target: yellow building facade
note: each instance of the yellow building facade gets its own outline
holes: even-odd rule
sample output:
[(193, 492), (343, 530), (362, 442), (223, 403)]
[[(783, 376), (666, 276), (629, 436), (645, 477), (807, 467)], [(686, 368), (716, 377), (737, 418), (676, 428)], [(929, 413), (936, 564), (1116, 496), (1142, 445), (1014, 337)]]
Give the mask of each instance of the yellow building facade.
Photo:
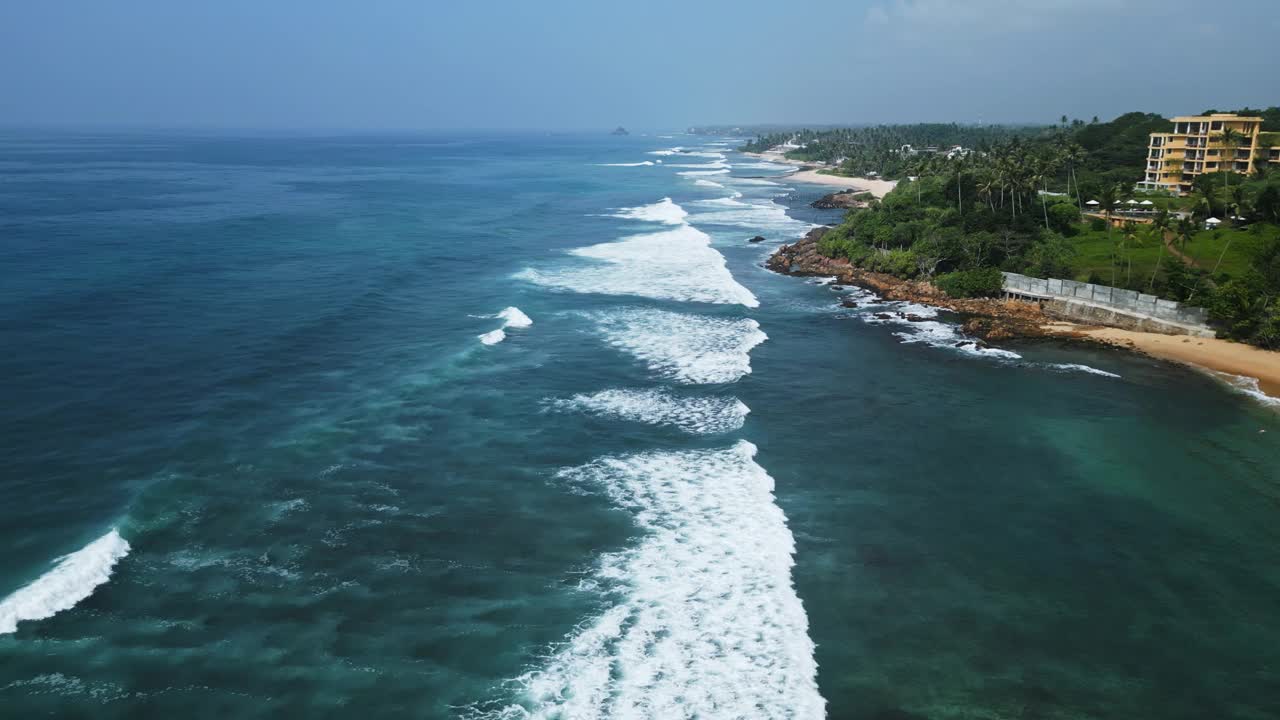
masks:
[[(1138, 183), (1139, 189), (1160, 190), (1181, 195), (1191, 192), (1193, 182), (1198, 175), (1228, 170), (1244, 174), (1254, 174), (1262, 164), (1280, 165), (1280, 147), (1270, 147), (1261, 130), (1263, 118), (1222, 113), (1202, 116), (1183, 116), (1172, 118), (1173, 132), (1150, 134), (1146, 173), (1143, 181)], [(1234, 134), (1234, 142), (1228, 142), (1223, 133)]]

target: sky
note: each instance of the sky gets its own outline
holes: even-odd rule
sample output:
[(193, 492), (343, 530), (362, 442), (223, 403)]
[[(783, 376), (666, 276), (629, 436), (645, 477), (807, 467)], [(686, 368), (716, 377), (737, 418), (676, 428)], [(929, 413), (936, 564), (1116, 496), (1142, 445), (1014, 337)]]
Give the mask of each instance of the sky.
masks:
[(1172, 115), (1280, 103), (1276, 42), (1280, 35), (1280, 0), (733, 0), (522, 0), (362, 0), (219, 0), (213, 3), (176, 0), (6, 0), (0, 3), (0, 124), (25, 126), (396, 130), (429, 129), (494, 129), (679, 128), (699, 124), (924, 122), (1056, 122), (1060, 116), (1108, 119), (1131, 109)]

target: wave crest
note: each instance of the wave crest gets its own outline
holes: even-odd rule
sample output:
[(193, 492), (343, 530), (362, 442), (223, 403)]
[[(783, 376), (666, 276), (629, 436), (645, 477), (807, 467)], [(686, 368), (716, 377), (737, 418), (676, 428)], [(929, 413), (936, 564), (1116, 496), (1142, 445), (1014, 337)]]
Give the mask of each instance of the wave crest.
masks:
[(15, 633), (18, 622), (44, 619), (71, 608), (92, 594), (97, 587), (108, 581), (116, 564), (130, 552), (130, 545), (118, 533), (115, 528), (78, 551), (57, 559), (53, 568), (29, 584), (0, 601), (0, 634)]

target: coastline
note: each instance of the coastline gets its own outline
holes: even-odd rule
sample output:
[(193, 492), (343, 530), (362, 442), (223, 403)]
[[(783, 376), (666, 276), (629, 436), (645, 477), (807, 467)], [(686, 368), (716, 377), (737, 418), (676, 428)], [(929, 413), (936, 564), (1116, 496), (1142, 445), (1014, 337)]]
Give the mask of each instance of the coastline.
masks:
[(799, 182), (845, 188), (852, 188), (860, 192), (865, 192), (869, 193), (878, 199), (882, 198), (897, 186), (898, 181), (822, 174), (814, 170), (800, 170), (786, 176), (787, 182)]
[(786, 181), (830, 186), (870, 193), (878, 199), (882, 198), (895, 188), (899, 181), (823, 174), (814, 167), (822, 163), (807, 162), (786, 158), (781, 152), (767, 151), (762, 153), (742, 152), (743, 155), (774, 163), (796, 166), (798, 170), (785, 176)]
[(1045, 327), (1051, 334), (1067, 337), (1077, 337), (1137, 352), (1156, 358), (1191, 366), (1200, 370), (1253, 379), (1257, 381), (1259, 391), (1274, 400), (1280, 401), (1280, 354), (1245, 344), (1214, 338), (1203, 338), (1142, 332), (1106, 327), (1082, 326), (1069, 323), (1051, 323)]
[[(1102, 344), (1189, 366), (1225, 379), (1223, 375), (1256, 381), (1258, 394), (1265, 396), (1267, 404), (1280, 404), (1280, 354), (1226, 340), (1154, 333), (1079, 324), (1056, 319), (1034, 303), (988, 298), (959, 299), (949, 297), (928, 282), (907, 280), (854, 267), (844, 260), (827, 258), (816, 253), (817, 241), (828, 228), (816, 228), (800, 240), (779, 247), (766, 263), (768, 269), (785, 275), (835, 277), (837, 282), (869, 289), (888, 299), (912, 302), (952, 311), (967, 317), (963, 329), (966, 334), (985, 340), (1002, 340), (1018, 338), (1054, 338)], [(1247, 392), (1252, 389), (1236, 384)]]

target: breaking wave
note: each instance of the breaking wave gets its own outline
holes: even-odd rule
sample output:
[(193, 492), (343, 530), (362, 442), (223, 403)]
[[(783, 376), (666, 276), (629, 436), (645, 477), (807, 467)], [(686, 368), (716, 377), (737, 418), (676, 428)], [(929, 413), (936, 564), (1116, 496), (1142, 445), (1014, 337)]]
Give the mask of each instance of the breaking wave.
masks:
[(805, 610), (791, 582), (795, 541), (773, 496), (774, 480), (754, 460), (755, 446), (742, 440), (729, 449), (680, 452), (656, 452), (608, 457), (560, 472), (560, 480), (593, 491), (604, 491), (618, 506), (631, 511), (644, 535), (635, 547), (602, 557), (595, 577), (583, 586), (603, 592), (611, 605), (602, 614), (580, 627), (542, 666), (517, 678), (521, 699), (489, 717), (568, 718), (749, 718), (801, 720), (824, 717), (825, 704), (816, 684), (817, 668)]
[(688, 213), (680, 206), (667, 197), (658, 202), (647, 205), (621, 209), (613, 216), (619, 218), (655, 222), (676, 225), (683, 224)]
[(655, 163), (651, 161), (640, 161), (642, 162), (622, 163), (605, 163), (597, 164), (597, 166), (604, 167), (630, 167), (653, 166)]
[(481, 343), (487, 345), (492, 345), (500, 343), (506, 339), (505, 328), (527, 328), (533, 324), (531, 319), (517, 307), (511, 306), (490, 317), (504, 320), (503, 327), (477, 336)]
[(742, 201), (734, 197), (697, 201), (691, 205), (705, 210), (697, 212), (690, 217), (690, 221), (699, 224), (710, 224), (750, 229), (766, 234), (788, 237), (799, 237), (817, 225), (797, 220), (788, 215), (786, 208), (771, 199), (748, 201)]
[(557, 409), (581, 412), (616, 419), (675, 427), (690, 434), (706, 435), (730, 432), (742, 428), (749, 410), (746, 405), (733, 397), (677, 397), (665, 392), (654, 390), (637, 390), (612, 389), (590, 394), (578, 394), (571, 398), (551, 401), (550, 406)]
[(683, 223), (684, 209), (666, 200), (653, 206), (645, 206), (626, 216), (680, 224), (676, 229), (630, 236), (616, 242), (593, 245), (571, 251), (574, 256), (598, 262), (588, 265), (548, 270), (525, 270), (515, 276), (544, 286), (584, 293), (628, 295), (658, 299), (758, 306), (758, 301), (750, 291), (735, 280), (726, 266), (724, 257), (711, 246), (711, 237), (696, 228)]
[(1113, 378), (1120, 378), (1120, 375), (1082, 364), (1074, 363), (1049, 363), (1044, 366), (1050, 369), (1065, 372), (1080, 372)]
[(1221, 379), (1236, 391), (1248, 396), (1266, 407), (1280, 410), (1280, 398), (1273, 397), (1262, 391), (1256, 378), (1220, 372), (1211, 373)]
[(516, 307), (510, 306), (497, 314), (497, 317), (505, 320), (504, 327), (517, 328), (525, 328), (529, 327), (533, 324), (529, 316)]
[(731, 319), (642, 308), (624, 308), (616, 310), (594, 313), (592, 317), (608, 342), (643, 362), (658, 376), (688, 384), (723, 383), (733, 382), (751, 372), (749, 352), (768, 338), (755, 320), (747, 318)]
[(92, 594), (97, 587), (108, 581), (115, 565), (130, 552), (130, 545), (118, 533), (115, 528), (108, 533), (75, 552), (57, 559), (53, 568), (29, 584), (0, 601), (0, 634), (14, 633), (19, 622), (44, 619), (71, 608)]

